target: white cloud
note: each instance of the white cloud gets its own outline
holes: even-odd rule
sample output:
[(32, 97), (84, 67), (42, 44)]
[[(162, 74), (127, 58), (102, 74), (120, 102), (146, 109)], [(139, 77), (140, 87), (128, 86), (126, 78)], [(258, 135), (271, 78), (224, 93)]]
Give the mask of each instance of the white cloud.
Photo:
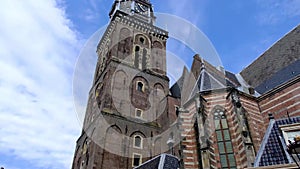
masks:
[(290, 1), (285, 1), (284, 6), (285, 14), (289, 17), (291, 17), (300, 16), (300, 1), (298, 0), (288, 0)]
[[(35, 168), (34, 165), (46, 168), (70, 168), (73, 155), (75, 142), (79, 134), (80, 128), (77, 121), (75, 111), (73, 107), (72, 86), (72, 74), (79, 45), (76, 34), (71, 28), (71, 23), (66, 17), (63, 9), (58, 6), (57, 2), (53, 0), (43, 1), (29, 0), (25, 1), (11, 0), (2, 0), (0, 8), (0, 33), (1, 35), (0, 44), (0, 132), (1, 136), (0, 141), (0, 149), (2, 153), (29, 161), (33, 166), (25, 166), (21, 168)], [(8, 164), (13, 167), (14, 164)]]
[(209, 1), (204, 0), (198, 1), (200, 0), (182, 0), (180, 1), (180, 5), (173, 0), (166, 0), (166, 6), (170, 7), (172, 9), (172, 13), (178, 15), (176, 16), (182, 17), (188, 20), (194, 24), (199, 23), (197, 24), (204, 25), (205, 23), (205, 8), (208, 2)]
[(256, 17), (260, 24), (269, 24), (274, 25), (272, 24), (277, 24), (280, 22), (286, 21), (286, 19), (288, 19), (296, 17), (300, 17), (300, 1), (298, 0), (281, 0), (277, 1), (269, 0), (258, 0), (255, 2), (259, 5), (258, 6), (262, 8), (261, 11)]
[[(112, 2), (109, 1), (108, 3), (103, 1), (106, 1), (104, 0), (87, 0), (86, 2), (85, 0), (86, 5), (86, 9), (85, 7), (80, 17), (82, 18), (86, 21), (92, 23), (99, 23), (99, 18), (105, 16), (105, 20), (107, 18), (108, 10), (108, 9), (112, 3)], [(107, 12), (98, 12), (100, 11), (105, 11)], [(101, 15), (104, 14), (106, 15)], [(101, 7), (101, 10), (100, 9)]]

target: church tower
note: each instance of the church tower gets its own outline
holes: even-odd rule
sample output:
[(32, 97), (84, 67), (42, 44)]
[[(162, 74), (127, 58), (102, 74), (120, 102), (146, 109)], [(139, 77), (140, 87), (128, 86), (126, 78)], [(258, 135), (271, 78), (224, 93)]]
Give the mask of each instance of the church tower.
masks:
[(155, 21), (152, 5), (148, 0), (115, 0), (109, 14), (110, 18), (110, 22), (96, 50), (98, 56), (98, 60), (95, 72), (93, 84), (89, 94), (89, 98), (84, 121), (82, 133), (78, 140), (73, 162), (72, 169), (130, 169), (161, 153), (168, 151), (168, 147), (167, 142), (173, 134), (167, 132), (171, 122), (169, 122), (167, 106), (167, 96), (169, 92), (169, 80), (166, 74), (166, 44), (168, 37), (168, 32), (154, 25)]

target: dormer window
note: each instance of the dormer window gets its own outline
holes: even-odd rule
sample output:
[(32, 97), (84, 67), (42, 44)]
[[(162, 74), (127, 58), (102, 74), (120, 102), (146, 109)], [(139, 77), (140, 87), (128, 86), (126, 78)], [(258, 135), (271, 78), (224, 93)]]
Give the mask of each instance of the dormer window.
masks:
[(289, 140), (293, 142), (295, 137), (298, 136), (300, 136), (300, 124), (298, 123), (293, 124), (283, 125), (279, 126), (282, 132), (284, 139), (284, 140), (287, 146), (289, 143), (288, 139)]

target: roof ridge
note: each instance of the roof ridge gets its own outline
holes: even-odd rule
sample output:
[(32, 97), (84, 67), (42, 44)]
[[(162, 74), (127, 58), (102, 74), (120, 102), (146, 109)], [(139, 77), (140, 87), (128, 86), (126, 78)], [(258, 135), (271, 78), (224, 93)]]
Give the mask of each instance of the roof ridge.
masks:
[(239, 72), (240, 73), (244, 70), (250, 66), (261, 57), (273, 47), (280, 41), (286, 37), (291, 33), (297, 30), (298, 29), (300, 29), (300, 24), (298, 25), (297, 25), (294, 27), (289, 31), (282, 36), (271, 45), (259, 55), (258, 56), (257, 58), (256, 58), (248, 65)]

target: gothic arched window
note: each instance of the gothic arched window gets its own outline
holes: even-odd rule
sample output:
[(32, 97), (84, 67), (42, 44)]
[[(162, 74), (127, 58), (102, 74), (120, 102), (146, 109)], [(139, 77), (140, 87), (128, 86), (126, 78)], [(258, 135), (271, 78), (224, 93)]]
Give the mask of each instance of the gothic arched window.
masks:
[(223, 169), (235, 169), (236, 167), (235, 157), (234, 156), (232, 144), (230, 136), (230, 134), (226, 117), (224, 110), (218, 109), (214, 112), (214, 119), (215, 129), (220, 158), (221, 165)]

